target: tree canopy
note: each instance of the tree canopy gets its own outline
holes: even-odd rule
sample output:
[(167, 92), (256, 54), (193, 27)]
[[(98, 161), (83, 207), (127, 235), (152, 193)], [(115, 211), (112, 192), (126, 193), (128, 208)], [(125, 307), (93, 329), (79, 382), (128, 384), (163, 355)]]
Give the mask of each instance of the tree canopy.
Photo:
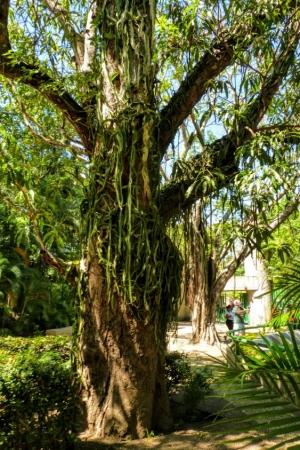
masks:
[[(225, 184), (244, 166), (246, 171), (253, 158), (273, 159), (273, 170), (277, 171), (288, 149), (298, 143), (297, 100), (298, 79), (297, 58), (299, 34), (297, 6), (291, 1), (278, 6), (275, 1), (268, 6), (263, 2), (218, 2), (213, 6), (209, 3), (189, 1), (174, 5), (170, 2), (152, 3), (155, 25), (151, 39), (152, 59), (150, 64), (155, 74), (153, 90), (159, 121), (157, 132), (159, 143), (159, 160), (167, 155), (169, 147), (174, 149), (180, 127), (183, 123), (187, 128), (196, 127), (189, 140), (189, 147), (200, 136), (202, 151), (195, 152), (185, 165), (176, 164), (171, 179), (162, 187), (159, 208), (162, 219), (166, 221), (200, 197), (217, 188), (215, 184), (204, 184), (205, 175), (217, 179), (219, 187)], [(61, 148), (81, 161), (88, 162), (92, 154), (91, 143), (97, 132), (97, 116), (95, 112), (101, 75), (100, 48), (105, 45), (118, 46), (118, 34), (106, 30), (113, 27), (114, 20), (106, 10), (106, 6), (96, 2), (73, 5), (71, 10), (68, 2), (54, 2), (45, 0), (37, 3), (3, 1), (1, 8), (1, 64), (3, 97), (2, 102), (2, 139), (7, 136), (7, 153), (11, 153), (17, 139), (18, 145), (33, 142), (36, 147), (35, 157), (39, 158), (42, 146), (45, 152), (50, 146), (57, 153)], [(122, 43), (117, 57), (122, 61), (122, 51), (129, 55), (135, 45), (128, 25), (126, 42)], [(201, 134), (201, 124), (211, 122), (210, 138)], [(127, 1), (117, 7), (124, 21), (128, 8)], [(117, 71), (110, 75), (110, 83), (117, 83), (122, 74)], [(220, 139), (213, 139), (217, 126), (223, 135)], [(104, 13), (108, 14), (107, 25), (103, 24)], [(134, 79), (127, 82), (132, 91)], [(27, 165), (34, 161), (25, 159)], [(48, 165), (53, 165), (48, 156)]]

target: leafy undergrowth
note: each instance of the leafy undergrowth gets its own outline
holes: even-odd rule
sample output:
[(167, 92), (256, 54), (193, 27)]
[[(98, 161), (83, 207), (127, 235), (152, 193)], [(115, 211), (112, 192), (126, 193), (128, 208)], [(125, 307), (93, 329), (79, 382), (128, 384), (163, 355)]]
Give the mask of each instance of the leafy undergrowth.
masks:
[(2, 338), (0, 344), (0, 449), (5, 450), (49, 450), (56, 449), (65, 450), (73, 448), (76, 430), (76, 420), (78, 409), (77, 385), (71, 369), (70, 358), (70, 341), (68, 337), (62, 336), (58, 337), (51, 336), (47, 337), (25, 338), (14, 338), (10, 337)]
[(168, 393), (171, 398), (173, 416), (175, 420), (189, 420), (197, 416), (197, 406), (204, 397), (211, 393), (211, 385), (213, 381), (212, 372), (211, 368), (206, 365), (201, 366), (197, 365), (192, 365), (190, 360), (186, 354), (175, 351), (166, 354), (166, 363), (165, 367), (166, 373), (166, 381)]
[[(259, 432), (259, 435), (252, 437), (252, 443), (259, 442), (262, 438), (271, 442), (264, 448), (273, 449), (300, 449), (299, 429), (300, 425), (300, 378), (299, 374), (300, 360), (300, 350), (297, 339), (296, 332), (290, 328), (288, 335), (280, 332), (276, 335), (278, 342), (272, 340), (268, 341), (265, 336), (260, 336), (265, 348), (261, 349), (259, 345), (238, 344), (238, 354), (227, 352), (227, 360), (218, 362), (217, 370), (219, 374), (219, 394), (216, 389), (214, 394), (230, 400), (220, 414), (229, 413), (231, 417), (225, 417), (216, 424), (217, 429), (224, 425), (237, 427), (241, 436), (236, 436), (231, 440), (226, 439), (226, 443), (241, 443), (245, 441), (244, 433)], [(273, 441), (280, 437), (279, 443)], [(238, 412), (238, 416), (231, 415)], [(287, 447), (283, 446), (283, 442), (287, 444)]]
[(7, 359), (15, 356), (22, 353), (27, 350), (29, 350), (37, 354), (45, 353), (50, 352), (54, 352), (58, 353), (61, 357), (63, 362), (69, 361), (70, 357), (71, 345), (71, 341), (69, 336), (40, 336), (31, 338), (17, 337), (8, 336), (4, 338), (2, 337), (0, 341), (0, 364), (4, 364)]
[[(70, 359), (71, 344), (69, 336), (53, 336), (28, 338), (7, 336), (2, 338), (0, 342), (0, 448), (4, 450), (47, 450), (58, 449), (63, 450), (72, 449), (76, 440), (76, 420), (79, 411), (77, 387), (71, 368)], [(166, 377), (169, 394), (172, 398), (180, 393), (181, 397), (180, 403), (181, 409), (180, 421), (190, 420), (194, 417), (196, 405), (207, 395), (211, 392), (212, 373), (208, 366), (200, 367), (192, 364), (186, 354), (177, 352), (167, 353), (166, 362)]]

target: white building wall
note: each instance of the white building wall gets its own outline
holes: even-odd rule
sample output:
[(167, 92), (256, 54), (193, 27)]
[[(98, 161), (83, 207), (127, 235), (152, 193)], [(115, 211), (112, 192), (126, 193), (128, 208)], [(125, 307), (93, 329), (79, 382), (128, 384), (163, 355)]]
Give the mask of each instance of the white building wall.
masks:
[(247, 256), (244, 262), (244, 266), (245, 276), (253, 276), (257, 277), (257, 259), (256, 252), (253, 252), (251, 255)]

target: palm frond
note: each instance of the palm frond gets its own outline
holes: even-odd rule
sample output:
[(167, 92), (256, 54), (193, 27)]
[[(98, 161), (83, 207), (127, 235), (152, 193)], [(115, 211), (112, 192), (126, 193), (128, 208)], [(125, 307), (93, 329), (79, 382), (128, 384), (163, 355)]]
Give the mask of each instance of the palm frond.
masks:
[[(279, 342), (272, 342), (268, 340), (268, 336), (261, 336), (257, 344), (247, 345), (240, 345), (237, 341), (238, 355), (232, 349), (228, 349), (225, 363), (221, 361), (214, 360), (215, 371), (218, 375), (218, 384), (214, 396), (222, 397), (229, 400), (227, 406), (218, 413), (215, 424), (219, 429), (221, 424), (233, 424), (235, 432), (241, 433), (240, 437), (234, 435), (232, 442), (237, 442), (249, 439), (249, 432), (246, 436), (241, 434), (252, 431), (260, 431), (258, 436), (251, 436), (251, 443), (264, 439), (265, 440), (280, 438), (281, 444), (273, 442), (263, 447), (271, 449), (280, 448), (283, 438), (285, 443), (294, 443), (298, 441), (299, 445), (287, 448), (300, 448), (300, 370), (299, 332), (295, 332), (291, 326), (289, 332), (278, 332)], [(238, 417), (219, 418), (239, 411)], [(259, 343), (264, 344), (262, 349)], [(226, 441), (228, 445), (228, 435)]]
[(294, 261), (287, 266), (284, 272), (276, 277), (274, 285), (275, 291), (275, 295), (274, 302), (281, 312), (281, 317), (277, 318), (278, 324), (281, 324), (282, 320), (286, 320), (287, 316), (282, 316), (288, 306), (290, 309), (289, 314), (287, 313), (288, 318), (292, 316), (300, 316), (300, 292), (299, 288), (300, 278), (300, 259), (294, 259)]

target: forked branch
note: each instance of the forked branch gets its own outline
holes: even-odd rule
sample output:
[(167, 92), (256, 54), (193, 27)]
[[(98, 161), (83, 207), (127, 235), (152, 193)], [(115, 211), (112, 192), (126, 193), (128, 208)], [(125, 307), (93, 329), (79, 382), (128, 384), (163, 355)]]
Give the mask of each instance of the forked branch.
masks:
[[(238, 171), (236, 159), (236, 150), (256, 135), (252, 130), (256, 128), (264, 116), (273, 98), (280, 86), (294, 60), (294, 53), (299, 40), (299, 25), (297, 28), (293, 27), (294, 34), (288, 43), (284, 43), (273, 69), (262, 86), (259, 93), (245, 108), (242, 119), (240, 119), (236, 131), (232, 131), (210, 145), (206, 146), (204, 151), (194, 157), (185, 165), (186, 169), (184, 173), (178, 179), (175, 177), (162, 189), (161, 196), (161, 205), (160, 210), (161, 216), (165, 222), (181, 210), (188, 208), (188, 207), (204, 194), (201, 180), (209, 171), (214, 177), (217, 173), (220, 175), (218, 184), (219, 188), (226, 186)], [(206, 195), (210, 192), (206, 190)], [(187, 190), (189, 194), (187, 197)]]
[[(266, 3), (257, 1), (257, 11), (251, 13), (256, 16), (255, 20), (241, 20), (240, 24), (236, 25), (232, 28), (224, 29), (216, 38), (213, 42), (209, 50), (205, 52), (200, 60), (193, 69), (187, 76), (171, 99), (168, 104), (161, 112), (161, 120), (159, 130), (159, 146), (161, 158), (163, 157), (169, 145), (172, 141), (179, 127), (182, 123), (191, 113), (195, 105), (199, 102), (206, 91), (208, 82), (215, 79), (225, 69), (233, 62), (237, 50), (240, 52), (245, 51), (258, 36), (262, 33), (263, 27), (258, 25), (258, 21), (264, 22), (265, 18), (264, 10)], [(280, 21), (286, 12), (286, 10), (283, 14), (284, 6), (275, 1), (273, 7), (278, 10), (277, 20)], [(292, 1), (287, 5), (291, 12), (295, 7), (297, 2)]]

